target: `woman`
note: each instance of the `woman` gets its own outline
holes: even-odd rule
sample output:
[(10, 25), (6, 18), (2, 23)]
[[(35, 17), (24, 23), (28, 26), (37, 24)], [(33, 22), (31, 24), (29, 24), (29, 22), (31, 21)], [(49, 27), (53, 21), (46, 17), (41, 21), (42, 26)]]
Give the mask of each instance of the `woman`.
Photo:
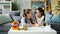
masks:
[(24, 13), (24, 17), (22, 17), (21, 22), (21, 24), (34, 24), (32, 20), (32, 10), (30, 9), (26, 9), (28, 10)]
[(44, 10), (41, 8), (37, 8), (36, 11), (36, 16), (35, 14), (36, 17), (35, 18), (37, 22), (40, 26), (44, 26)]

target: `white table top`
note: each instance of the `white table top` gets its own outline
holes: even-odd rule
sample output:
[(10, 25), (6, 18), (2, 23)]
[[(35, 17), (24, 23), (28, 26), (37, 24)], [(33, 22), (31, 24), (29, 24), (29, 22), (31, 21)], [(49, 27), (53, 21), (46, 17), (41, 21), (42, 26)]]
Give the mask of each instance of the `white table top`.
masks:
[(57, 32), (53, 29), (50, 28), (50, 24), (49, 26), (45, 26), (41, 27), (43, 26), (39, 27), (28, 27), (28, 30), (20, 30), (16, 31), (12, 30), (12, 27), (9, 31), (8, 34), (57, 34)]
[(45, 26), (37, 27), (28, 27), (28, 30), (17, 30), (19, 31), (12, 30), (12, 28), (8, 31), (11, 32), (56, 32), (54, 29), (50, 28), (50, 24), (49, 26)]

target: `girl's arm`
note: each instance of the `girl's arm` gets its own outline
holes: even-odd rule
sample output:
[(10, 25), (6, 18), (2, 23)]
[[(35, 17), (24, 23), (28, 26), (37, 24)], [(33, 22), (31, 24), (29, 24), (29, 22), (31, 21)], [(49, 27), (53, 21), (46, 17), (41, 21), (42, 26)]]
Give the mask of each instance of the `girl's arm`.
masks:
[(42, 22), (42, 26), (44, 26), (44, 21), (45, 23), (44, 19)]

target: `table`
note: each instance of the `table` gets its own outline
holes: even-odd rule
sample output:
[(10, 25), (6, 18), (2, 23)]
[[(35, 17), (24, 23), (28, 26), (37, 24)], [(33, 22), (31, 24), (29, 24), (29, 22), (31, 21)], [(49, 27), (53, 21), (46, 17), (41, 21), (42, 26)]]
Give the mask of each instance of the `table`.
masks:
[(28, 30), (20, 30), (16, 31), (12, 30), (12, 27), (8, 32), (8, 34), (57, 34), (57, 33), (54, 29), (50, 28), (50, 25), (46, 26), (42, 26), (38, 27), (28, 27)]

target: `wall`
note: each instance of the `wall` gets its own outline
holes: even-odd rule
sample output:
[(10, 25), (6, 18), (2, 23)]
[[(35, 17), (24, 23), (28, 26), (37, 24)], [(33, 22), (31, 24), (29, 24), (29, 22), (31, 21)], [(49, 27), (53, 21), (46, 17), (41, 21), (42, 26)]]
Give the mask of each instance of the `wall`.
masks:
[(53, 16), (54, 15), (57, 13), (56, 7), (57, 5), (57, 1), (59, 0), (51, 0), (51, 4)]
[(23, 9), (26, 9), (31, 8), (31, 0), (17, 0), (17, 2), (20, 8), (19, 7), (20, 10), (20, 14), (22, 18), (23, 15)]

